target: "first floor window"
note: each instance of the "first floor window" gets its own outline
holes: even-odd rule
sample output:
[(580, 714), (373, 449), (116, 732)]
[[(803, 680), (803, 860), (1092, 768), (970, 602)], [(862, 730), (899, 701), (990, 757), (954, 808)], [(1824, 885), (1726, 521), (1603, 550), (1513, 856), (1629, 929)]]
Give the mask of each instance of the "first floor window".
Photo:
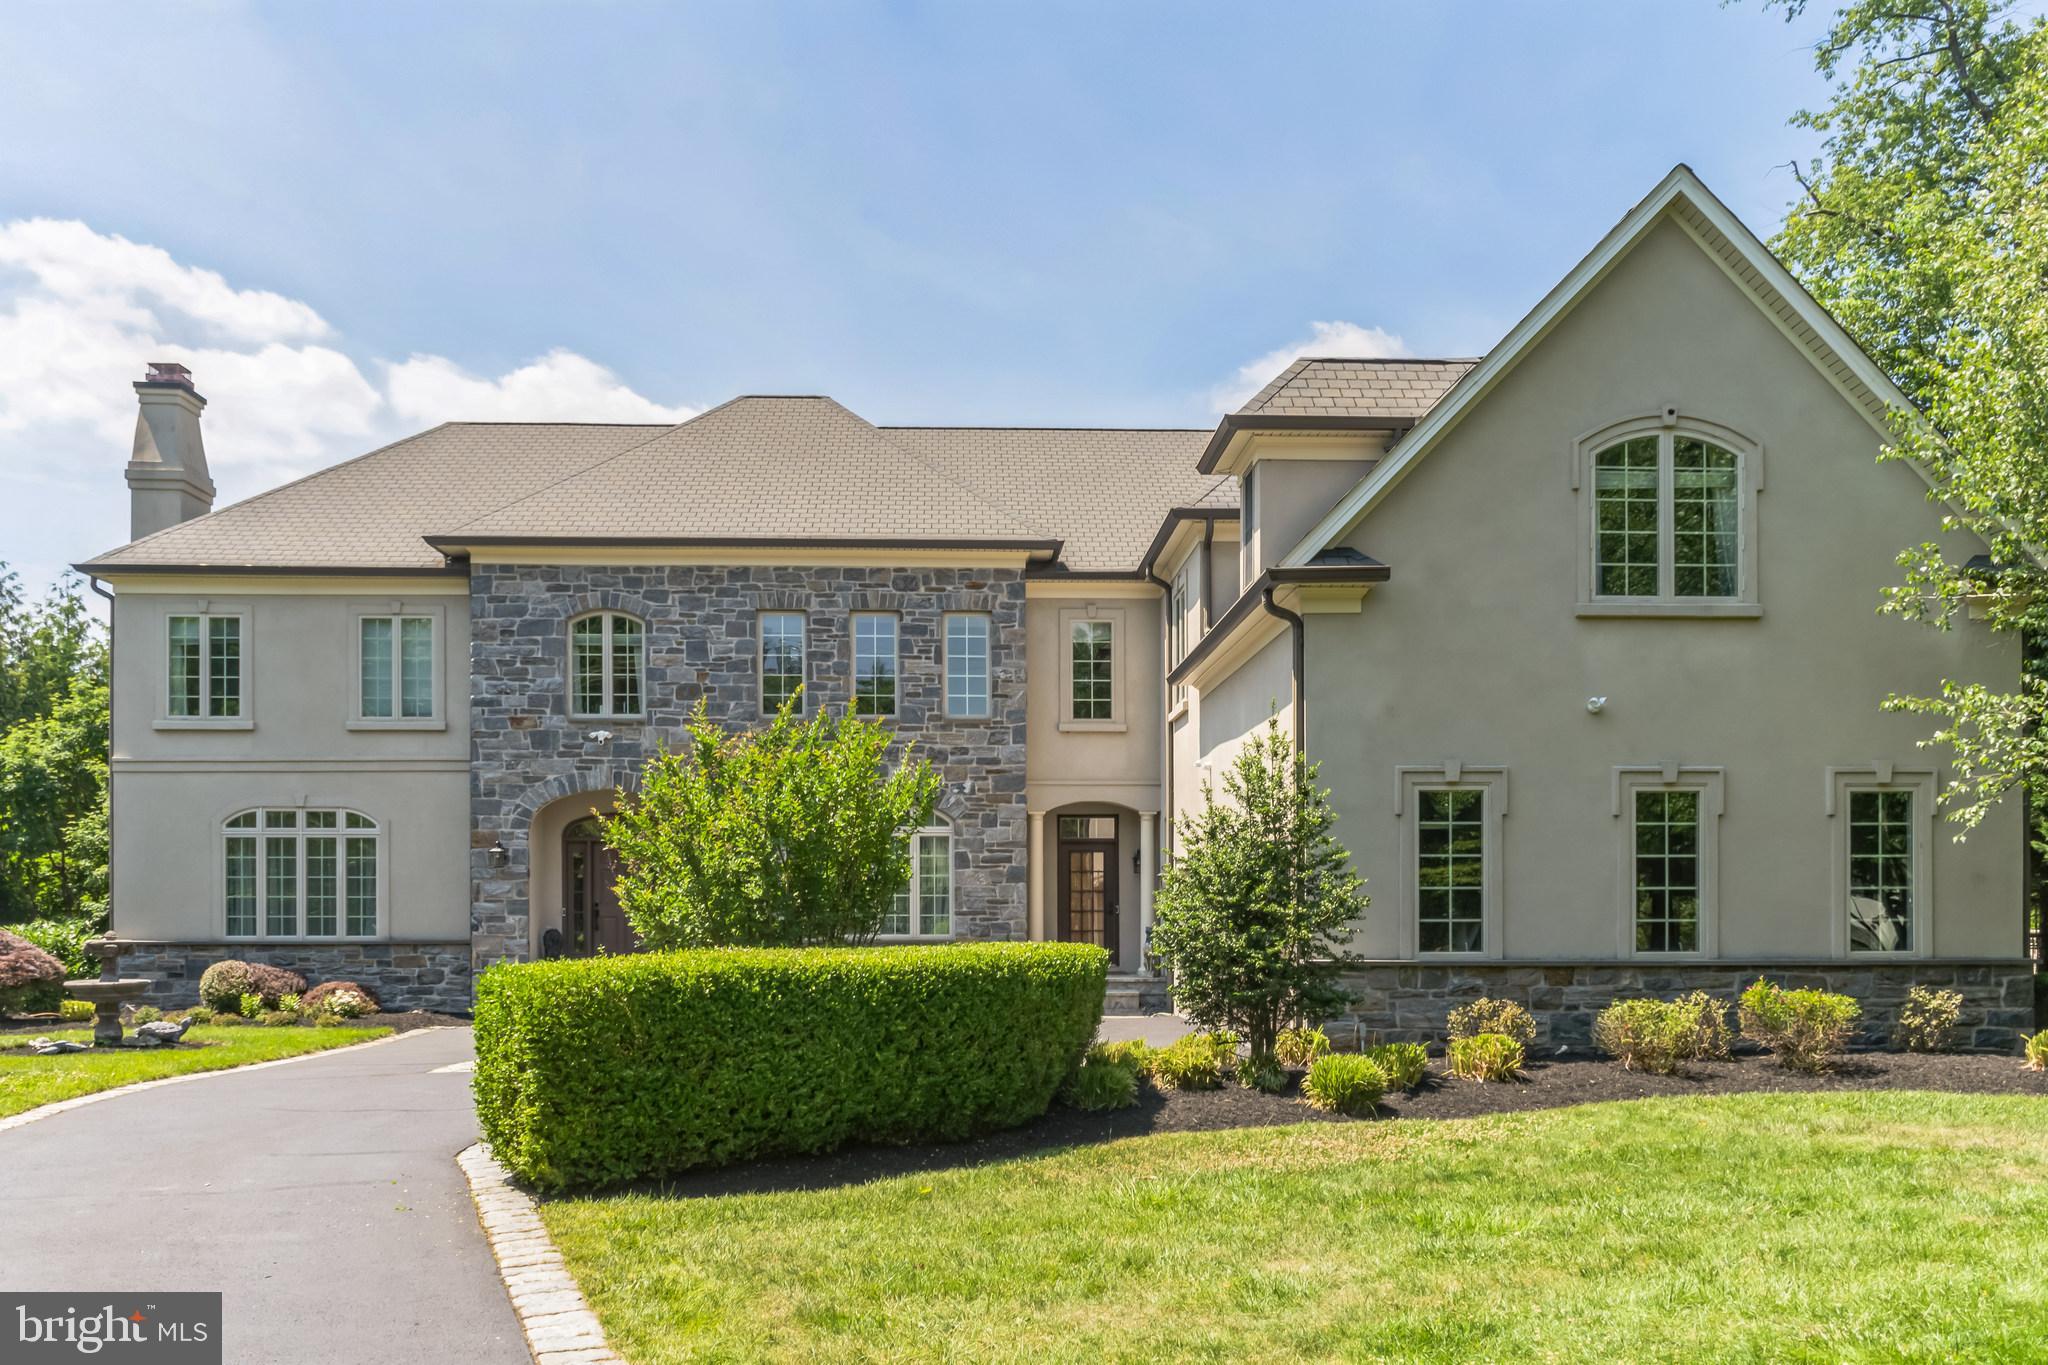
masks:
[(1634, 794), (1634, 855), (1635, 951), (1649, 953), (1686, 953), (1699, 951), (1702, 896), (1700, 842), (1700, 791), (1691, 789), (1638, 790)]
[(989, 636), (990, 617), (980, 613), (956, 613), (946, 616), (946, 714), (957, 717), (980, 718), (990, 715)]
[(172, 615), (168, 620), (168, 680), (167, 715), (176, 718), (234, 719), (242, 716), (242, 619), (237, 615)]
[(1484, 952), (1485, 866), (1485, 791), (1476, 788), (1450, 789), (1420, 789), (1416, 794), (1416, 894), (1419, 950), (1432, 953), (1475, 953)]
[(1852, 951), (1879, 952), (1912, 952), (1912, 926), (1917, 870), (1914, 834), (1914, 791), (1899, 789), (1861, 789), (1848, 792), (1848, 892), (1849, 940)]
[(1113, 672), (1113, 626), (1107, 620), (1076, 620), (1071, 623), (1070, 707), (1072, 720), (1107, 721), (1114, 719)]
[(579, 617), (570, 624), (571, 714), (590, 717), (610, 718), (639, 716), (644, 710), (643, 684), (646, 646), (644, 625), (638, 618), (615, 612), (605, 612)]
[(898, 892), (880, 931), (884, 936), (906, 936), (945, 937), (952, 933), (952, 867), (950, 831), (941, 826), (918, 831), (911, 840), (911, 874), (909, 884)]
[(366, 616), (360, 619), (361, 717), (368, 719), (429, 719), (435, 714), (433, 675), (433, 620), (425, 616)]
[(869, 613), (854, 615), (854, 706), (856, 714), (867, 716), (894, 716), (897, 711), (897, 618), (892, 614)]
[(240, 812), (226, 821), (224, 848), (225, 934), (231, 937), (372, 937), (378, 933), (378, 826), (367, 816), (348, 810), (272, 808)]
[(805, 616), (798, 612), (768, 612), (761, 616), (761, 711), (773, 715), (800, 692), (805, 677)]

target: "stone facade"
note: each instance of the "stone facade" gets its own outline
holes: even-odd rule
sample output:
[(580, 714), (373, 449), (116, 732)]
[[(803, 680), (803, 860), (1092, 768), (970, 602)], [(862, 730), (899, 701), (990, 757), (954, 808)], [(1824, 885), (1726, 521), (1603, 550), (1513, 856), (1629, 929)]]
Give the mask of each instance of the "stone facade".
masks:
[(2010, 1053), (2034, 1026), (2034, 975), (2027, 961), (1873, 963), (1859, 960), (1845, 963), (1637, 963), (1546, 965), (1497, 963), (1374, 963), (1346, 976), (1346, 985), (1356, 997), (1349, 1013), (1325, 1027), (1335, 1041), (1441, 1041), (1450, 1009), (1481, 997), (1507, 998), (1528, 1006), (1537, 1024), (1539, 1047), (1590, 1050), (1593, 1019), (1615, 999), (1643, 996), (1671, 998), (1699, 989), (1731, 1002), (1761, 975), (1785, 986), (1821, 988), (1854, 996), (1864, 1008), (1857, 1043), (1885, 1045), (1911, 986), (1956, 990), (1965, 998), (1960, 1022), (1962, 1046)]
[[(689, 713), (701, 698), (716, 721), (738, 728), (760, 725), (757, 618), (762, 611), (806, 612), (806, 709), (844, 710), (852, 696), (852, 612), (890, 612), (899, 618), (898, 714), (891, 723), (943, 776), (940, 812), (953, 828), (955, 937), (966, 939), (1025, 938), (1028, 841), (1024, 788), (1025, 730), (1024, 584), (1017, 570), (897, 569), (692, 565), (637, 568), (473, 565), (471, 571), (471, 701), (472, 938), (475, 969), (530, 956), (529, 835), (536, 813), (561, 797), (627, 788), (662, 741), (679, 744)], [(638, 616), (646, 625), (645, 717), (637, 720), (572, 720), (568, 713), (568, 622), (596, 609)], [(969, 720), (944, 715), (943, 615), (957, 610), (989, 614), (991, 717)], [(506, 850), (494, 866), (493, 842)]]
[(210, 964), (229, 958), (280, 966), (304, 975), (309, 986), (325, 981), (352, 981), (372, 989), (386, 1010), (420, 1009), (465, 1014), (471, 1011), (471, 950), (468, 942), (403, 943), (399, 942), (256, 944), (246, 942), (168, 943), (137, 941), (128, 948), (118, 964), (122, 976), (149, 977), (153, 983), (144, 1000), (162, 1008), (183, 1008), (197, 1003), (200, 976)]

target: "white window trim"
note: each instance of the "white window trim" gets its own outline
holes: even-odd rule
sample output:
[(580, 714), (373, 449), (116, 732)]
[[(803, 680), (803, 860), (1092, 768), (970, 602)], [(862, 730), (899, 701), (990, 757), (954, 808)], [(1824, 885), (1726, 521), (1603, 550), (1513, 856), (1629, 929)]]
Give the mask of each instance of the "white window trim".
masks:
[[(574, 720), (640, 721), (647, 717), (650, 700), (647, 676), (651, 653), (651, 634), (646, 620), (631, 612), (608, 608), (577, 612), (564, 625), (564, 679), (567, 713)], [(613, 626), (607, 619), (603, 634), (602, 669), (602, 692), (606, 707), (598, 711), (576, 710), (575, 659), (574, 629), (577, 624), (587, 619), (621, 617), (638, 622), (641, 636), (641, 709), (634, 711), (619, 711), (612, 709), (614, 666)]]
[[(210, 730), (243, 731), (254, 729), (254, 660), (252, 614), (248, 604), (200, 600), (169, 605), (159, 618), (156, 658), (157, 679), (154, 730)], [(210, 695), (211, 667), (208, 620), (231, 618), (239, 621), (240, 675), (240, 715), (235, 717), (177, 716), (170, 713), (169, 680), (169, 622), (173, 617), (196, 616), (201, 620), (200, 695), (203, 702)]]
[[(995, 642), (995, 628), (992, 614), (985, 611), (948, 611), (941, 615), (941, 676), (942, 712), (948, 719), (987, 720), (993, 718), (995, 706), (994, 646)], [(954, 711), (950, 681), (950, 659), (952, 647), (951, 624), (956, 618), (980, 618), (984, 623), (984, 708), (979, 712)]]
[[(1657, 764), (1618, 766), (1611, 771), (1612, 813), (1619, 825), (1619, 946), (1622, 959), (1653, 961), (1699, 961), (1719, 957), (1719, 823), (1725, 807), (1725, 769), (1717, 766), (1692, 766), (1669, 761)], [(1691, 952), (1639, 952), (1635, 946), (1635, 794), (1640, 791), (1674, 791), (1693, 790), (1701, 794), (1698, 863), (1700, 905), (1698, 950)]]
[[(1867, 765), (1826, 768), (1825, 811), (1831, 822), (1831, 861), (1832, 947), (1837, 958), (1876, 961), (1911, 961), (1932, 956), (1933, 923), (1934, 817), (1939, 794), (1939, 777), (1934, 771), (1902, 768), (1884, 760)], [(1848, 927), (1849, 795), (1855, 791), (1910, 791), (1914, 796), (1912, 861), (1914, 878), (1910, 924), (1912, 947), (1904, 951), (1852, 950)]]
[[(1722, 424), (1687, 415), (1672, 404), (1652, 413), (1619, 421), (1580, 437), (1571, 451), (1571, 483), (1578, 496), (1578, 575), (1576, 615), (1583, 617), (1697, 617), (1754, 618), (1762, 616), (1758, 582), (1758, 496), (1763, 489), (1764, 449), (1762, 443)], [(1738, 499), (1737, 594), (1728, 598), (1681, 598), (1672, 593), (1673, 550), (1671, 454), (1675, 437), (1696, 436), (1734, 452), (1738, 462)], [(1620, 441), (1645, 434), (1659, 437), (1659, 593), (1653, 596), (1596, 596), (1597, 536), (1597, 503), (1592, 461), (1599, 452)]]
[[(1165, 609), (1169, 614), (1169, 671), (1180, 663), (1199, 643), (1204, 632), (1202, 619), (1203, 585), (1201, 579), (1204, 557), (1203, 546), (1198, 542), (1184, 557), (1172, 577), (1165, 601)], [(1172, 720), (1185, 712), (1189, 703), (1189, 686), (1183, 683), (1170, 685), (1168, 703), (1168, 719)], [(1176, 612), (1173, 601), (1177, 594), (1181, 600), (1180, 610)]]
[[(349, 609), (353, 639), (353, 666), (349, 692), (349, 709), (344, 728), (354, 731), (444, 731), (447, 727), (445, 693), (445, 607), (438, 604), (423, 606), (401, 601), (351, 603)], [(426, 617), (430, 622), (430, 658), (432, 713), (426, 717), (373, 717), (364, 715), (362, 689), (362, 622), (372, 619), (397, 619)], [(401, 682), (399, 631), (394, 627), (393, 666), (394, 711), (398, 710)]]
[[(956, 939), (959, 916), (956, 863), (958, 850), (955, 843), (955, 832), (949, 824), (936, 822), (913, 832), (910, 843), (910, 877), (909, 932), (902, 934), (878, 933), (876, 941), (889, 943), (948, 942)], [(939, 936), (918, 931), (922, 922), (921, 903), (922, 889), (918, 858), (919, 842), (934, 835), (948, 840), (946, 866), (947, 884), (948, 932)]]
[[(799, 609), (775, 608), (757, 611), (756, 645), (757, 709), (762, 718), (771, 718), (778, 712), (769, 706), (766, 691), (766, 623), (772, 617), (796, 617), (799, 624), (798, 638), (799, 658), (798, 680), (800, 689), (794, 714), (801, 717), (809, 710), (811, 696), (810, 677), (811, 657), (808, 644), (809, 630), (809, 614)], [(645, 690), (645, 682), (643, 677), (643, 695)]]
[[(1061, 694), (1058, 727), (1061, 732), (1125, 732), (1128, 728), (1125, 709), (1128, 695), (1129, 637), (1124, 627), (1126, 612), (1121, 608), (1103, 607), (1091, 602), (1079, 606), (1061, 609), (1058, 615), (1059, 643), (1061, 658)], [(1074, 714), (1073, 625), (1083, 621), (1109, 624), (1111, 633), (1111, 713), (1109, 719), (1078, 719)]]
[[(1496, 961), (1504, 956), (1503, 919), (1504, 819), (1508, 812), (1508, 768), (1499, 764), (1470, 764), (1450, 761), (1428, 765), (1399, 765), (1396, 769), (1395, 815), (1400, 828), (1401, 957), (1426, 961)], [(1484, 797), (1482, 821), (1484, 830), (1481, 952), (1423, 952), (1419, 947), (1420, 897), (1416, 879), (1418, 848), (1418, 794), (1427, 790), (1481, 791)]]
[[(384, 825), (375, 822), (369, 830), (346, 828), (346, 818), (351, 813), (371, 819), (366, 811), (344, 805), (315, 804), (303, 805), (238, 806), (217, 814), (214, 826), (214, 915), (224, 941), (240, 944), (265, 943), (292, 944), (304, 943), (383, 942), (391, 940), (390, 871), (390, 843)], [(314, 935), (305, 933), (306, 897), (305, 814), (309, 811), (336, 811), (338, 825), (331, 831), (315, 831), (317, 835), (333, 834), (339, 838), (369, 837), (377, 841), (375, 893), (378, 931), (368, 935)], [(295, 919), (302, 932), (288, 936), (265, 933), (267, 910), (264, 884), (268, 874), (264, 839), (288, 834), (297, 838)], [(250, 934), (227, 933), (227, 908), (226, 843), (230, 836), (254, 836), (256, 843), (256, 933)], [(266, 811), (293, 811), (299, 818), (293, 830), (265, 830), (263, 823)], [(226, 821), (253, 810), (257, 821), (252, 829), (228, 830)], [(345, 929), (348, 915), (345, 900), (345, 866), (343, 862), (343, 902), (337, 906), (337, 929)], [(336, 855), (345, 860), (345, 845)]]
[[(903, 662), (903, 637), (901, 613), (894, 611), (858, 611), (849, 614), (847, 643), (848, 653), (848, 705), (850, 714), (858, 714), (869, 720), (894, 719), (902, 716), (905, 699), (905, 680)], [(885, 619), (892, 623), (891, 646), (894, 686), (893, 701), (890, 710), (864, 713), (858, 712), (860, 647), (859, 642), (859, 622), (867, 619)]]

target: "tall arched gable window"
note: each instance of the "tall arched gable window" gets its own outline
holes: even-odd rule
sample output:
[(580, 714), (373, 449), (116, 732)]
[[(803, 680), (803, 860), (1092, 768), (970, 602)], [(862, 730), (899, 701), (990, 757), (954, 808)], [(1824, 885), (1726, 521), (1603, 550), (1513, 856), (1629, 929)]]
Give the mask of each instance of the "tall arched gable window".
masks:
[(1668, 410), (1660, 415), (1606, 427), (1581, 441), (1574, 466), (1582, 496), (1581, 614), (1759, 615), (1756, 567), (1756, 494), (1761, 486), (1762, 448), (1731, 430)]

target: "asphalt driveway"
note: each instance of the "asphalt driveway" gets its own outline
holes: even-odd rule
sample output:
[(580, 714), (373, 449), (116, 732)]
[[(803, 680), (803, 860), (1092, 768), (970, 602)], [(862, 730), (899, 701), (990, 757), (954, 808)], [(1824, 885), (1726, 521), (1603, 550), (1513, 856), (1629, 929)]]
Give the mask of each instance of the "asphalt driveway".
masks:
[(469, 1029), (423, 1030), (386, 1043), (121, 1095), (0, 1133), (0, 1291), (224, 1291), (225, 1359), (234, 1362), (525, 1362), (530, 1359), (454, 1156), (477, 1138), (467, 1071), (438, 1070), (472, 1058)]

